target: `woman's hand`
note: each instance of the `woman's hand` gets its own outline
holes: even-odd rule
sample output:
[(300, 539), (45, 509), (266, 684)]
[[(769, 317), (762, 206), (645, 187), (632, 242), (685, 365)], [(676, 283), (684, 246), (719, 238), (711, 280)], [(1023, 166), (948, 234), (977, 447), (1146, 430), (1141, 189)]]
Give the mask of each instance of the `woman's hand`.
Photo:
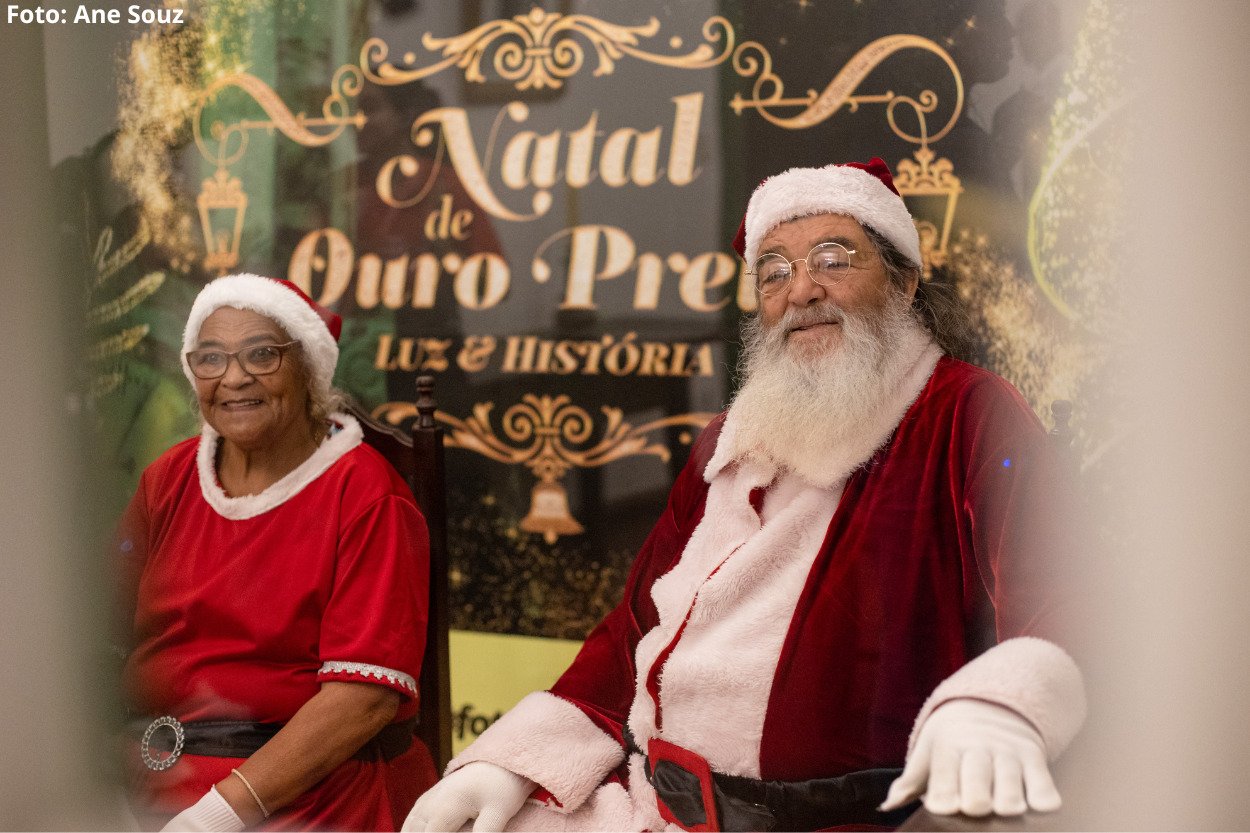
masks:
[(232, 774), (214, 787), (247, 827), (255, 826), (265, 818), (258, 800), (269, 815), (294, 800), (348, 759), (394, 718), (402, 698), (398, 693), (384, 686), (364, 683), (325, 682), (318, 693), (304, 705), (280, 731), (237, 769), (256, 792), (255, 799), (240, 778)]

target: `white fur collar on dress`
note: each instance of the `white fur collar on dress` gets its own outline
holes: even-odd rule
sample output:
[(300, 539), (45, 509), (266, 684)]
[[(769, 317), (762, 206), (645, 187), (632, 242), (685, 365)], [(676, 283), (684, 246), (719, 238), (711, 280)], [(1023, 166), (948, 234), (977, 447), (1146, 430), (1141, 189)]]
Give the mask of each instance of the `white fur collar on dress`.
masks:
[(258, 494), (235, 497), (227, 496), (218, 480), (215, 469), (215, 456), (220, 435), (206, 423), (203, 427), (197, 454), (197, 468), (202, 494), (211, 507), (224, 517), (231, 520), (244, 520), (264, 513), (282, 504), (296, 495), (323, 473), (335, 462), (362, 442), (364, 433), (354, 416), (344, 413), (334, 413), (329, 418), (341, 428), (323, 441), (311, 456), (283, 478)]
[[(893, 392), (847, 441), (812, 449), (803, 459), (803, 467), (795, 472), (816, 487), (827, 488), (842, 481), (886, 443), (928, 381), (942, 352), (925, 331), (916, 329), (917, 336), (904, 348), (915, 358), (903, 365), (905, 369)], [(738, 439), (739, 411), (731, 405), (717, 441), (716, 449), (704, 472), (704, 481), (710, 483), (729, 464), (746, 460), (752, 450), (742, 447)]]

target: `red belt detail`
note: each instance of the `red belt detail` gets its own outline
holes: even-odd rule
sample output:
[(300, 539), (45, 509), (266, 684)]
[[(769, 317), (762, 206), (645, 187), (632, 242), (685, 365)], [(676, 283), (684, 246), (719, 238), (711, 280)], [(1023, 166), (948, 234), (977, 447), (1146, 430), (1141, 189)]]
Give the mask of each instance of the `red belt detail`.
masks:
[(696, 833), (710, 833), (721, 829), (716, 806), (711, 768), (705, 758), (690, 750), (659, 738), (651, 738), (647, 744), (647, 756), (652, 767), (665, 760), (670, 761), (690, 773), (696, 776), (699, 782), (701, 797), (705, 814), (705, 823), (688, 826), (677, 818), (657, 794), (656, 799), (658, 812), (664, 820), (681, 828)]

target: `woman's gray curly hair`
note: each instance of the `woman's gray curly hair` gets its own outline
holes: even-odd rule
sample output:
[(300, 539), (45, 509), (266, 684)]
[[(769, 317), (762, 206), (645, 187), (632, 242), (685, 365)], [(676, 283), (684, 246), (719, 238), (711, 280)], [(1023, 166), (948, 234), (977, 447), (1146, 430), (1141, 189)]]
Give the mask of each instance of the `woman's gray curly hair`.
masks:
[(299, 377), (308, 393), (308, 412), (311, 423), (314, 427), (322, 426), (328, 419), (331, 414), (343, 410), (347, 405), (349, 398), (346, 393), (335, 387), (331, 387), (324, 391), (319, 390), (311, 384), (312, 376), (303, 357), (302, 350), (292, 351), (292, 357), (296, 359)]

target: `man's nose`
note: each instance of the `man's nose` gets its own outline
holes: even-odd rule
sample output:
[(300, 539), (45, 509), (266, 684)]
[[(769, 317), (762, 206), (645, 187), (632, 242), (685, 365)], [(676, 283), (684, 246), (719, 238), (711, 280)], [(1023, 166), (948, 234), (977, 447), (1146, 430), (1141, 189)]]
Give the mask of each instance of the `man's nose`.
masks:
[(800, 307), (811, 305), (824, 300), (826, 296), (826, 288), (812, 279), (805, 260), (801, 260), (793, 264), (794, 273), (791, 278), (788, 293), (787, 301), (789, 305)]

